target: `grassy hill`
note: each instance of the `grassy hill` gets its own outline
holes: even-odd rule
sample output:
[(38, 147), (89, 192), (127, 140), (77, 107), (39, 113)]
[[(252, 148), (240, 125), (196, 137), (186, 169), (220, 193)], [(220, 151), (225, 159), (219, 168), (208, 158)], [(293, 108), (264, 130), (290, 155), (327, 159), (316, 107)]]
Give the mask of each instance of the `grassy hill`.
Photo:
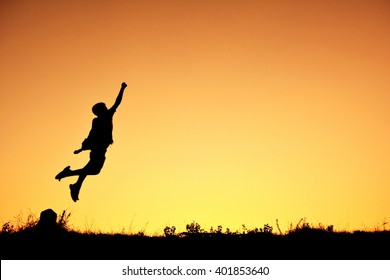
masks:
[(196, 221), (186, 226), (187, 232), (175, 233), (175, 227), (166, 227), (162, 236), (146, 236), (142, 232), (135, 234), (126, 234), (82, 232), (71, 230), (67, 224), (68, 216), (64, 211), (51, 226), (42, 224), (39, 220), (29, 219), (26, 224), (14, 226), (9, 223), (4, 224), (0, 233), (1, 259), (55, 259), (66, 260), (99, 259), (103, 260), (136, 259), (165, 259), (169, 260), (180, 259), (194, 260), (199, 259), (215, 259), (228, 260), (242, 259), (279, 260), (286, 259), (305, 260), (309, 259), (324, 260), (332, 259), (371, 260), (390, 259), (390, 231), (384, 230), (369, 231), (339, 232), (335, 231), (332, 226), (325, 227), (321, 226), (314, 227), (303, 221), (291, 228), (285, 233), (275, 233), (272, 227), (267, 224), (262, 228), (248, 229), (244, 228), (242, 232), (223, 231), (220, 225), (216, 230), (204, 231)]

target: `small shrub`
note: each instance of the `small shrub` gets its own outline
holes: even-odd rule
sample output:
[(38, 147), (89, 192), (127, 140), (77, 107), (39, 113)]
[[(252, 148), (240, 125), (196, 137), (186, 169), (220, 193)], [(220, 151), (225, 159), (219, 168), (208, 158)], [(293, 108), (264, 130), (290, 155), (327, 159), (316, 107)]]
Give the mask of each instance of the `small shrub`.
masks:
[(66, 214), (66, 210), (64, 210), (60, 216), (58, 218), (57, 225), (60, 229), (69, 230), (69, 219), (71, 215), (71, 213)]
[(17, 222), (17, 227), (16, 231), (21, 231), (28, 230), (32, 229), (36, 227), (39, 221), (39, 219), (34, 216), (34, 215), (30, 213), (27, 217), (25, 221), (24, 222), (21, 214), (17, 217), (16, 218)]
[(265, 224), (263, 230), (263, 232), (268, 234), (272, 234), (273, 228), (273, 227), (268, 224)]
[(253, 229), (248, 231), (247, 233), (250, 234), (259, 234), (257, 233), (262, 232), (262, 229), (260, 229), (256, 227), (256, 228)]
[(11, 222), (9, 222), (5, 223), (2, 227), (1, 235), (2, 234), (11, 234), (15, 232), (15, 229), (13, 225), (11, 224), (9, 223)]
[(198, 234), (203, 232), (203, 230), (202, 230), (200, 225), (194, 221), (190, 224), (187, 224), (186, 227), (187, 232), (191, 234)]
[(176, 227), (174, 226), (171, 227), (167, 226), (164, 229), (164, 233), (165, 237), (170, 237), (175, 235), (175, 233)]

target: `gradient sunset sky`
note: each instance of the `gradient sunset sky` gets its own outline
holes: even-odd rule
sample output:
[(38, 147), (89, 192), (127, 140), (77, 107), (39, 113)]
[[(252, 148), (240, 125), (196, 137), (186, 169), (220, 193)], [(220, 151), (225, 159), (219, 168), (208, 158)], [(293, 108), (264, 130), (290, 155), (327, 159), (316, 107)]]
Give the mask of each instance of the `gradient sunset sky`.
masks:
[[(261, 227), (267, 223), (276, 228), (276, 218), (283, 232), (302, 218), (313, 224), (334, 225), (336, 230), (373, 229), (390, 220), (390, 4), (387, 0), (347, 1), (291, 1), (207, 0), (148, 1), (142, 0), (98, 1), (21, 0), (0, 2), (0, 103), (1, 155), (0, 220), (1, 224), (32, 213), (38, 217), (42, 210), (51, 208), (59, 214), (64, 210), (71, 213), (70, 223), (73, 228), (83, 230), (144, 232), (148, 234), (163, 234), (164, 226), (176, 226), (177, 231), (184, 231), (186, 224), (196, 221), (206, 230), (221, 225), (237, 231), (244, 223), (248, 228)], [(55, 181), (54, 176), (65, 167), (80, 168), (88, 161), (89, 153), (73, 154), (87, 135), (93, 118), (91, 108), (96, 102), (114, 103), (122, 82), (128, 83), (123, 100), (114, 117), (114, 143), (108, 150), (101, 174), (86, 178), (77, 203), (71, 200), (69, 186), (77, 177)]]

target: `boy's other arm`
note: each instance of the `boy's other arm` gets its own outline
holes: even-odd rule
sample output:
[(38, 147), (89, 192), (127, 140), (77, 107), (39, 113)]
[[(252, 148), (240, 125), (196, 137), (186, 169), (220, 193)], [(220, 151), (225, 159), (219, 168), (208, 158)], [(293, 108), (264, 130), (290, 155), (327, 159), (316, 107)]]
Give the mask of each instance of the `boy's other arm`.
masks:
[(116, 111), (116, 110), (120, 104), (121, 103), (124, 91), (124, 90), (127, 86), (127, 85), (124, 81), (121, 85), (121, 88), (117, 97), (114, 104), (110, 109), (110, 111), (113, 110), (111, 111)]

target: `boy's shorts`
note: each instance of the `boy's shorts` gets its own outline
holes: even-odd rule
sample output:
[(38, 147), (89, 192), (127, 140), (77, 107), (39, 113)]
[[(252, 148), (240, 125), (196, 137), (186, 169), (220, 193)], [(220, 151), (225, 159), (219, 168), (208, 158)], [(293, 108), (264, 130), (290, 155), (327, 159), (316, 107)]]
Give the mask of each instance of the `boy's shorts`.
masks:
[(106, 149), (102, 149), (104, 148), (100, 149), (97, 149), (91, 150), (90, 155), (90, 159), (86, 166), (87, 169), (94, 173), (98, 174), (102, 168), (105, 162), (106, 156), (105, 158)]

